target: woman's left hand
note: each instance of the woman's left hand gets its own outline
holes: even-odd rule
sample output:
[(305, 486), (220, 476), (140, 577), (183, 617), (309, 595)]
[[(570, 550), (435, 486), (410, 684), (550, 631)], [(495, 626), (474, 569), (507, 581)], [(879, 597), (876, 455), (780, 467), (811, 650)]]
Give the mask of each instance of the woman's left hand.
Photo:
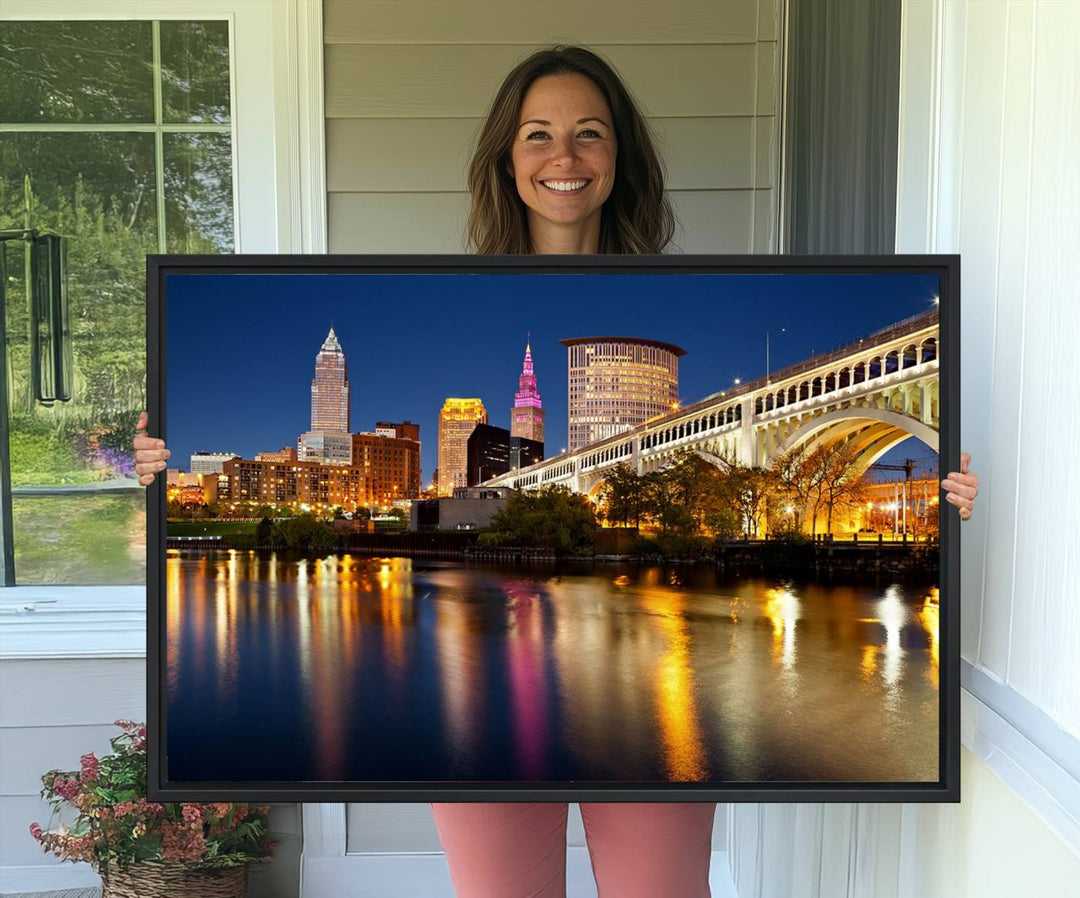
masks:
[(941, 481), (941, 486), (946, 492), (946, 500), (958, 508), (961, 519), (966, 520), (970, 519), (978, 492), (979, 479), (977, 475), (969, 472), (970, 453), (961, 453), (961, 472), (950, 472), (945, 479)]

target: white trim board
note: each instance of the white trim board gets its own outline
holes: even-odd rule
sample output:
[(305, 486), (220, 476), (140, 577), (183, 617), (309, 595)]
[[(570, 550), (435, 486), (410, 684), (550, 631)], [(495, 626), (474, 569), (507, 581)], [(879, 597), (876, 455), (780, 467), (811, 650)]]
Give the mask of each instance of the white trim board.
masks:
[(146, 590), (144, 586), (102, 586), (86, 587), (27, 585), (0, 589), (0, 659), (117, 658), (146, 658)]
[[(1058, 834), (1080, 854), (1080, 781), (1067, 768), (1048, 755), (1042, 744), (1037, 744), (1000, 713), (966, 688), (961, 689), (961, 743), (993, 771)], [(994, 696), (1003, 711), (1017, 721), (1023, 720), (1026, 731), (1037, 734), (1041, 742), (1047, 735), (1043, 730), (1044, 724), (1036, 722), (1036, 716), (1045, 714), (1006, 687), (1000, 687), (1003, 692)], [(1061, 738), (1050, 739), (1064, 764), (1071, 766), (1080, 756), (1080, 746), (1065, 733)], [(981, 673), (972, 669), (971, 678), (976, 678)], [(962, 799), (964, 786), (961, 782)]]

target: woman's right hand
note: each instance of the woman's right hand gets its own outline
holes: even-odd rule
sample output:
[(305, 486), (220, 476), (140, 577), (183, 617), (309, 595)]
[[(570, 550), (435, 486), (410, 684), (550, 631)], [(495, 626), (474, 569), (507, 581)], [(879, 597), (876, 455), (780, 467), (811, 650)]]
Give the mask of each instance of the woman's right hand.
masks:
[(147, 486), (154, 482), (156, 474), (165, 470), (170, 453), (163, 440), (150, 437), (145, 434), (145, 430), (148, 424), (148, 416), (145, 411), (140, 413), (136, 427), (137, 433), (133, 441), (133, 445), (135, 452), (135, 472), (141, 485)]

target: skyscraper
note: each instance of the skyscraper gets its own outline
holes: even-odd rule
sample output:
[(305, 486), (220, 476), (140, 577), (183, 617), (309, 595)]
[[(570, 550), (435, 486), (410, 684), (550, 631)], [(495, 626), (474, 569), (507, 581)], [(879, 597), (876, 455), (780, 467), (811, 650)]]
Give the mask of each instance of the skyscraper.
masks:
[(506, 429), (487, 424), (476, 424), (467, 442), (467, 474), (468, 486), (474, 486), (510, 470), (511, 434)]
[(544, 414), (531, 354), (531, 345), (527, 343), (522, 371), (519, 377), (519, 388), (515, 395), (515, 402), (511, 412), (511, 436), (524, 438), (542, 443), (544, 439)]
[(559, 341), (568, 348), (568, 382), (569, 386), (568, 447), (571, 452), (585, 445), (624, 432), (658, 414), (669, 412), (678, 400), (678, 360), (686, 351), (671, 344), (647, 339), (616, 337), (590, 337)]
[(311, 431), (350, 433), (350, 393), (345, 356), (332, 326), (316, 358), (315, 375), (311, 384)]
[(438, 469), (439, 473), (438, 492), (439, 496), (452, 496), (455, 487), (466, 487), (468, 483), (468, 440), (477, 423), (487, 423), (487, 413), (480, 398), (447, 398), (440, 412), (438, 440)]
[(311, 383), (311, 431), (300, 435), (297, 446), (299, 460), (339, 465), (350, 465), (352, 460), (352, 444), (350, 436), (350, 392), (345, 355), (332, 326), (316, 357), (314, 378)]

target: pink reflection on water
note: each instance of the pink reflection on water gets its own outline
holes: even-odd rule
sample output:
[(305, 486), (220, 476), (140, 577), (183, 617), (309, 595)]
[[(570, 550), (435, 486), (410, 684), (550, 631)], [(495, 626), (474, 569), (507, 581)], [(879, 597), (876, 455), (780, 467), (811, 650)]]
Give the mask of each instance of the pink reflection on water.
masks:
[(510, 696), (515, 750), (519, 768), (525, 779), (544, 779), (544, 759), (549, 753), (546, 699), (544, 627), (541, 596), (527, 584), (511, 583), (506, 586), (508, 634), (506, 644), (507, 663), (510, 675)]

